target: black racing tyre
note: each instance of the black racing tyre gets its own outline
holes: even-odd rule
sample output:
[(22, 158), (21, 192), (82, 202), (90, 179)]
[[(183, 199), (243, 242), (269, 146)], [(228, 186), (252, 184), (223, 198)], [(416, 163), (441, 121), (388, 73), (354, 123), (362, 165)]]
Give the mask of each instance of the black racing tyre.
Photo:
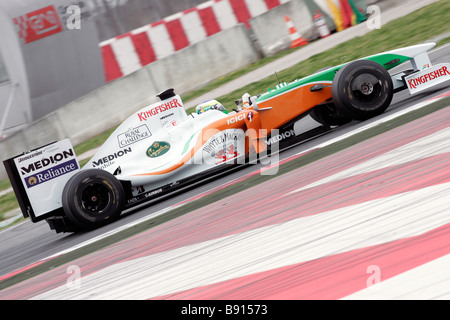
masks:
[(75, 226), (85, 229), (94, 229), (107, 224), (117, 219), (120, 215), (123, 209), (125, 198), (123, 188), (120, 182), (111, 173), (98, 169), (88, 169), (79, 172), (69, 179), (63, 190), (62, 199), (62, 205), (66, 216)]
[(343, 67), (336, 75), (332, 84), (332, 98), (338, 111), (347, 116), (355, 120), (365, 120), (383, 113), (389, 106), (392, 101), (394, 91), (391, 77), (385, 68), (376, 62), (368, 60), (357, 60)]

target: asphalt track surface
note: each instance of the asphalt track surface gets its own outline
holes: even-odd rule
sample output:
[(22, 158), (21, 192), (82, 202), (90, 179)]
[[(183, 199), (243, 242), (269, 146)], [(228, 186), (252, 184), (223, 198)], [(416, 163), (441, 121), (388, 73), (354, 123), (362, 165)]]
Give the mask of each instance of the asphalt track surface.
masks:
[[(143, 218), (168, 207), (176, 205), (210, 190), (258, 170), (261, 168), (257, 164), (208, 183), (203, 184), (193, 189), (137, 211), (125, 216), (117, 222), (97, 230), (73, 234), (54, 234), (45, 222), (34, 224), (29, 221), (20, 224), (0, 232), (0, 278), (27, 267), (47, 258), (79, 245), (114, 230), (119, 227)], [(439, 95), (448, 93), (449, 87), (448, 82), (416, 96), (409, 96), (408, 92), (404, 91), (396, 95), (390, 108), (382, 116), (363, 122), (353, 122), (307, 142), (298, 145), (281, 153), (280, 161), (306, 150), (312, 149), (316, 146), (331, 139), (341, 136), (380, 118), (390, 115)], [(433, 51), (430, 56), (433, 63), (450, 62), (450, 47), (446, 46)], [(212, 295), (186, 292), (188, 293), (171, 296), (155, 295), (142, 297), (146, 299), (154, 297), (183, 298), (197, 298), (201, 299), (216, 298)], [(252, 296), (241, 294), (230, 298), (242, 299), (251, 298), (268, 298), (264, 294)], [(288, 293), (280, 293), (280, 295), (273, 294), (271, 298), (296, 298)], [(341, 298), (345, 296), (320, 295), (316, 296), (312, 295), (306, 298)], [(324, 237), (329, 236), (328, 232), (333, 232), (325, 228), (322, 232)], [(344, 264), (340, 267), (344, 270), (352, 269), (350, 265)], [(358, 181), (350, 181), (349, 188), (358, 185)], [(209, 234), (214, 231), (206, 231), (212, 238), (222, 236)], [(245, 202), (247, 196), (244, 192), (241, 199)], [(243, 280), (252, 282), (255, 278), (246, 278)], [(415, 198), (405, 198), (404, 201), (413, 201)], [(448, 162), (441, 165), (448, 170)], [(442, 128), (448, 127), (448, 123), (443, 123)], [(406, 172), (415, 168), (403, 168)], [(421, 197), (424, 195), (418, 194), (411, 197)], [(173, 234), (167, 234), (168, 237), (177, 237)], [(232, 214), (237, 220), (240, 215)], [(442, 160), (437, 153), (438, 160)], [(341, 159), (344, 164), (346, 159)], [(238, 206), (233, 209), (238, 211)], [(276, 287), (273, 292), (278, 292)], [(328, 261), (320, 261), (324, 264)], [(364, 173), (363, 168), (360, 173)], [(269, 274), (268, 277), (275, 276)], [(207, 287), (205, 292), (209, 292)], [(219, 299), (224, 297), (219, 295)], [(260, 286), (259, 290), (263, 290)]]

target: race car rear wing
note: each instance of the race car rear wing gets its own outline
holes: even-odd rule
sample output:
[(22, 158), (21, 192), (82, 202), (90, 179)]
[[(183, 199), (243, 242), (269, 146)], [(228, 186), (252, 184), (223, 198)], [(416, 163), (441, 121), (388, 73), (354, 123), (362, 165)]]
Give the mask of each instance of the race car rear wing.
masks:
[(74, 174), (80, 170), (80, 166), (76, 157), (75, 152), (69, 139), (65, 139), (30, 151), (4, 161), (4, 165), (20, 207), (22, 213), (25, 218), (29, 217), (33, 222), (37, 222), (49, 217), (57, 214), (62, 208), (62, 191), (66, 183)]

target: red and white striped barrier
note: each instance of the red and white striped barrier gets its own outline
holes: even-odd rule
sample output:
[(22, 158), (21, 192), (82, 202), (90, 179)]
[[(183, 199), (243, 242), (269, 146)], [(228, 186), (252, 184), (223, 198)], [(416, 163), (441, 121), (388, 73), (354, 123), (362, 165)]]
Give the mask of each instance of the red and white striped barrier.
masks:
[[(241, 23), (250, 28), (249, 20), (258, 16), (282, 4), (290, 2), (290, 0), (210, 0), (195, 7), (168, 17), (156, 22), (131, 31), (123, 35), (118, 36), (100, 43), (104, 64), (106, 81), (108, 82), (129, 74), (155, 61), (163, 58), (180, 50), (203, 40), (221, 31), (229, 29)], [(348, 0), (313, 0), (321, 14), (332, 16), (338, 31), (343, 30), (343, 22), (347, 22), (345, 28), (361, 21), (364, 16), (361, 8)]]
[(183, 12), (175, 14), (155, 23), (141, 27), (123, 35), (104, 41), (100, 45), (104, 63), (106, 81), (111, 81), (131, 73), (150, 63), (165, 57), (188, 46), (203, 40), (221, 31), (226, 30), (242, 23), (249, 27), (248, 20), (290, 0), (211, 0)]

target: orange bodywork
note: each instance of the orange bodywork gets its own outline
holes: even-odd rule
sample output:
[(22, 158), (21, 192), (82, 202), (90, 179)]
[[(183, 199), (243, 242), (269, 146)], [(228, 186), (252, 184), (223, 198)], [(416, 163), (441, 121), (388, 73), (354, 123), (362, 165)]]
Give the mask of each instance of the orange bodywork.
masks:
[(311, 92), (310, 89), (316, 84), (302, 86), (280, 94), (258, 103), (258, 109), (273, 108), (266, 111), (260, 111), (261, 117), (261, 124), (263, 129), (272, 130), (281, 127), (282, 125), (308, 111), (319, 104), (331, 98), (331, 88), (330, 83), (323, 83), (324, 87), (321, 91)]

